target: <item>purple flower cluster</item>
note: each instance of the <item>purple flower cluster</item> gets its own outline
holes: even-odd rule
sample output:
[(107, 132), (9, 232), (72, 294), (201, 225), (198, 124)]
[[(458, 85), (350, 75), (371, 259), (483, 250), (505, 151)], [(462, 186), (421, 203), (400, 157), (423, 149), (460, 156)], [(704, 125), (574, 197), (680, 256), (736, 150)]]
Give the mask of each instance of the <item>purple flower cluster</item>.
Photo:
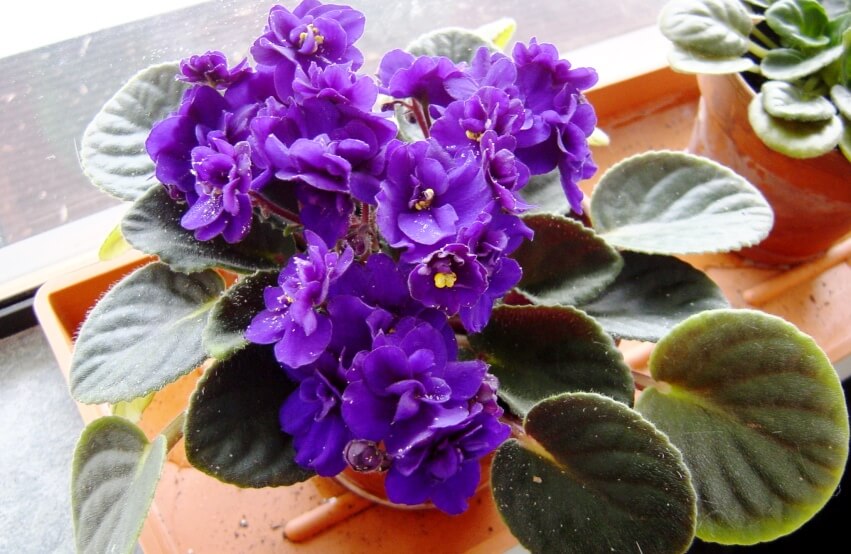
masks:
[[(382, 59), (377, 80), (356, 73), (364, 59), (354, 44), (364, 31), (365, 16), (351, 7), (304, 0), (292, 11), (277, 5), (270, 11), (267, 26), (251, 49), (254, 66), (245, 61), (230, 69), (222, 53), (211, 52), (182, 61), (178, 78), (191, 84), (176, 112), (154, 126), (146, 144), (158, 177), (173, 199), (187, 206), (180, 223), (202, 242), (219, 237), (232, 244), (243, 240), (259, 217), (277, 217), (299, 226), (296, 240), (304, 247), (281, 271), (276, 285), (264, 290), (264, 309), (254, 317), (244, 336), (251, 342), (271, 345), (284, 371), (299, 386), (280, 409), (281, 429), (293, 436), (297, 462), (323, 475), (335, 475), (348, 466), (357, 471), (385, 471), (389, 499), (410, 505), (430, 501), (448, 513), (461, 513), (478, 485), (480, 460), (507, 438), (510, 429), (500, 421), (496, 379), (481, 360), (460, 361), (455, 329), (478, 333), (487, 325), (493, 307), (521, 279), (522, 269), (510, 255), (533, 234), (519, 216), (530, 207), (519, 194), (531, 176), (558, 168), (572, 209), (581, 212), (579, 182), (595, 171), (586, 142), (597, 121), (582, 92), (597, 81), (592, 69), (573, 69), (549, 44), (518, 44), (510, 57), (481, 48), (470, 64), (394, 50)], [(422, 140), (401, 142), (390, 114), (373, 111), (380, 92), (394, 99), (383, 106), (409, 112), (420, 125)]]

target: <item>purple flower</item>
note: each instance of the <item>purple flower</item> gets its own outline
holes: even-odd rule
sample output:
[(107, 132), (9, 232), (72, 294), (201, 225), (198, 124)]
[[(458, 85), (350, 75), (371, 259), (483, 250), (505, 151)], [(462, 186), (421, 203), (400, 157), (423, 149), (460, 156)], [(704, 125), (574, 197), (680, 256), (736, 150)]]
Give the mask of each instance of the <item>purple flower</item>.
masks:
[(364, 15), (348, 6), (328, 4), (324, 5), (317, 0), (303, 0), (292, 12), (280, 5), (271, 8), (264, 34), (255, 41), (250, 52), (259, 64), (274, 66), (282, 65), (300, 66), (307, 71), (312, 62), (322, 67), (332, 64), (340, 64), (351, 62), (353, 70), (357, 70), (363, 63), (362, 53), (353, 45), (363, 33), (365, 20)]
[(420, 141), (412, 144), (397, 143), (389, 148), (386, 180), (376, 198), (378, 204), (377, 223), (382, 234), (391, 246), (406, 249), (402, 256), (403, 261), (416, 262), (439, 246), (453, 240), (459, 228), (471, 224), (491, 201), (478, 161), (474, 158), (452, 159), (433, 142)]
[(453, 99), (446, 91), (445, 84), (448, 79), (460, 77), (461, 73), (460, 67), (446, 57), (433, 57), (425, 56), (415, 57), (411, 54), (402, 50), (396, 49), (385, 54), (379, 66), (378, 76), (382, 86), (382, 92), (396, 98), (413, 98), (426, 105), (447, 106)]
[(180, 65), (181, 75), (177, 78), (185, 82), (203, 84), (219, 89), (224, 89), (236, 81), (246, 72), (251, 71), (247, 66), (247, 59), (243, 59), (239, 64), (231, 69), (228, 69), (225, 55), (217, 51), (209, 51), (202, 55), (194, 55), (187, 59), (181, 60)]
[(487, 131), (482, 135), (480, 143), (483, 171), (487, 182), (490, 186), (497, 204), (508, 213), (517, 214), (528, 210), (530, 206), (517, 192), (527, 184), (530, 177), (530, 171), (514, 154), (516, 140), (513, 136), (507, 135), (499, 137), (492, 131)]
[(471, 252), (467, 246), (462, 244), (450, 244), (434, 252), (427, 257), (411, 271), (408, 282), (411, 296), (421, 302), (426, 306), (438, 308), (450, 315), (455, 314), (463, 307), (472, 306), (487, 289), (487, 271)]
[(470, 416), (452, 426), (438, 430), (434, 435), (424, 435), (405, 450), (404, 454), (395, 458), (385, 481), (388, 497), (391, 501), (403, 504), (418, 504), (431, 500), (436, 507), (449, 514), (459, 514), (467, 510), (467, 501), (476, 492), (480, 479), (480, 460), (507, 439), (510, 431), (507, 425), (500, 423), (494, 415), (484, 410), (482, 405), (475, 405), (476, 409), (472, 411)]
[(513, 135), (524, 129), (525, 117), (524, 106), (519, 99), (511, 97), (502, 90), (492, 87), (482, 87), (468, 99), (455, 101), (448, 106), (441, 117), (436, 120), (431, 130), (431, 136), (447, 150), (472, 148), (478, 151), (482, 137), (488, 131), (494, 132), (497, 136)]
[(192, 167), (196, 177), (195, 189), (198, 197), (181, 219), (181, 226), (194, 232), (196, 240), (205, 241), (221, 235), (227, 243), (237, 243), (249, 233), (252, 217), (252, 204), (248, 193), (252, 180), (252, 171), (250, 157), (250, 148), (247, 142), (243, 141), (233, 145), (220, 138), (210, 138), (210, 146), (198, 146), (192, 150)]
[(308, 70), (304, 70), (300, 66), (296, 68), (292, 86), (296, 101), (301, 103), (310, 98), (326, 99), (336, 104), (343, 104), (352, 106), (365, 112), (371, 111), (377, 98), (378, 89), (374, 81), (368, 76), (359, 76), (351, 70), (351, 64), (333, 65), (322, 68), (312, 63)]
[(255, 316), (245, 332), (246, 339), (257, 344), (274, 344), (275, 356), (280, 363), (289, 368), (298, 368), (316, 361), (331, 341), (332, 327), (331, 321), (326, 314), (316, 311), (327, 299), (330, 284), (346, 271), (353, 259), (353, 252), (349, 247), (341, 254), (330, 252), (321, 238), (309, 231), (305, 231), (308, 247), (303, 255), (293, 257), (280, 273), (277, 287), (267, 287), (264, 293), (265, 309)]

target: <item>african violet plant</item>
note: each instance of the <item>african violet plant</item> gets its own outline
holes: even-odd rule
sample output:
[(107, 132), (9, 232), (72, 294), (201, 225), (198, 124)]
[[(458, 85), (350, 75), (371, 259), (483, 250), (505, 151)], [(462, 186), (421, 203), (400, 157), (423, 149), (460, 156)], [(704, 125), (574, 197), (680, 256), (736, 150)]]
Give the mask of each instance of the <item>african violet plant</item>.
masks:
[[(587, 142), (596, 125), (594, 109), (583, 94), (598, 78), (592, 69), (571, 67), (551, 45), (532, 40), (499, 54), (506, 32), (489, 37), (457, 29), (431, 34), (382, 58), (376, 79), (356, 73), (364, 60), (355, 43), (364, 30), (364, 16), (353, 8), (305, 0), (292, 10), (276, 5), (248, 60), (231, 67), (218, 51), (142, 70), (111, 99), (85, 132), (82, 154), (85, 171), (96, 185), (132, 204), (119, 229), (131, 246), (159, 257), (118, 282), (93, 308), (78, 335), (71, 370), (71, 392), (81, 402), (143, 407), (151, 394), (202, 365), (205, 369), (186, 411), (150, 442), (132, 422), (116, 415), (95, 421), (82, 432), (73, 467), (73, 511), (78, 551), (131, 551), (151, 501), (168, 450), (184, 436), (187, 459), (201, 471), (240, 487), (280, 486), (343, 472), (384, 472), (388, 499), (401, 504), (429, 503), (448, 514), (462, 513), (479, 485), (482, 463), (491, 463), (492, 496), (511, 531), (532, 551), (685, 551), (695, 536), (723, 543), (754, 543), (792, 532), (822, 507), (837, 485), (847, 457), (848, 415), (837, 377), (823, 351), (788, 323), (758, 312), (730, 309), (712, 281), (673, 255), (730, 250), (760, 241), (772, 224), (772, 215), (760, 194), (736, 174), (708, 160), (677, 152), (654, 152), (629, 158), (605, 173), (586, 207), (577, 183), (596, 171)], [(624, 338), (658, 342), (647, 375), (630, 371), (615, 343)]]
[(749, 106), (748, 117), (753, 130), (767, 147), (794, 158), (811, 158), (823, 155), (838, 147), (847, 159), (851, 162), (851, 4), (846, 0), (671, 0), (660, 14), (659, 23), (662, 33), (675, 44), (668, 61), (675, 70), (688, 73), (713, 74), (742, 73), (757, 94)]

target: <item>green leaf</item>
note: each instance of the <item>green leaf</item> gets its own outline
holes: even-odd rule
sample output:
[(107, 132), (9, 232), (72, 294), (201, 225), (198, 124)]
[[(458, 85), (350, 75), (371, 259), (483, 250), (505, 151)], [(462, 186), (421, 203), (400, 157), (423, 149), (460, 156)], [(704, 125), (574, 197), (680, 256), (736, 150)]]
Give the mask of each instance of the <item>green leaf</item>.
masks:
[(628, 405), (633, 404), (634, 384), (629, 368), (612, 340), (595, 321), (577, 309), (565, 307), (519, 306), (500, 306), (494, 309), (490, 322), (481, 334), (469, 336), (471, 345), (491, 366), (491, 371), (500, 381), (499, 395), (517, 415), (524, 415), (540, 400), (562, 392), (589, 391), (602, 393)]
[(766, 146), (787, 156), (800, 159), (817, 157), (827, 153), (837, 146), (842, 134), (842, 123), (838, 116), (834, 116), (826, 121), (811, 122), (807, 121), (795, 121), (777, 118), (770, 115), (763, 107), (762, 95), (758, 94), (750, 103), (748, 111), (749, 120), (753, 130)]
[(538, 214), (523, 217), (523, 222), (535, 232), (534, 240), (525, 242), (513, 255), (523, 269), (523, 277), (518, 285), (524, 295), (539, 304), (555, 304), (574, 305), (594, 298), (615, 280), (623, 265), (620, 255), (594, 232), (577, 221), (553, 214)]
[(512, 533), (532, 553), (644, 552), (685, 552), (693, 539), (696, 515), (695, 496), (688, 471), (678, 450), (651, 424), (625, 405), (596, 394), (578, 393), (550, 398), (536, 405), (527, 416), (523, 426), (529, 437), (507, 441), (498, 449), (493, 462), (491, 482), (496, 505)]
[(806, 54), (794, 49), (774, 49), (768, 52), (760, 66), (760, 70), (765, 77), (772, 80), (793, 81), (812, 75), (839, 59), (843, 51), (842, 45), (826, 49), (814, 54)]
[(492, 51), (499, 51), (498, 47), (486, 38), (471, 30), (454, 27), (450, 27), (433, 31), (422, 35), (406, 46), (405, 50), (416, 56), (444, 56), (457, 63), (462, 62), (470, 62), (478, 49), (484, 45)]
[(625, 267), (616, 280), (602, 295), (589, 304), (582, 305), (581, 309), (588, 313), (609, 333), (621, 338), (655, 342), (670, 331), (674, 326), (691, 316), (706, 310), (729, 307), (720, 289), (704, 273), (673, 257), (623, 252)]
[(766, 22), (770, 28), (778, 34), (784, 42), (802, 49), (811, 49), (823, 47), (829, 44), (830, 40), (827, 35), (828, 17), (823, 7), (815, 0), (779, 0), (771, 5), (765, 12)]
[(744, 72), (756, 66), (755, 62), (749, 58), (738, 56), (733, 56), (724, 58), (710, 57), (675, 45), (668, 53), (668, 61), (672, 68), (678, 72), (694, 74), (713, 74), (717, 75)]
[(121, 233), (120, 224), (114, 227), (102, 244), (98, 253), (98, 258), (102, 261), (106, 261), (111, 260), (130, 249), (130, 245), (125, 241)]
[(659, 427), (680, 448), (693, 477), (698, 496), (698, 535), (701, 539), (728, 544), (752, 544), (788, 534), (808, 520), (829, 500), (840, 480), (848, 455), (849, 427), (843, 392), (835, 370), (814, 341), (780, 318), (754, 311), (719, 310), (697, 315), (681, 324), (658, 344), (650, 359), (651, 374), (660, 384), (643, 391), (636, 408)]
[(737, 0), (672, 0), (663, 7), (659, 17), (659, 26), (662, 33), (677, 46), (708, 58), (738, 58), (747, 52), (749, 35), (753, 26), (749, 12)]
[(75, 450), (72, 468), (72, 510), (77, 552), (97, 554), (108, 552), (133, 552), (154, 495), (161, 474), (167, 451), (166, 438), (160, 435), (150, 444), (141, 430), (121, 417), (112, 416), (97, 419), (85, 428)]
[(188, 275), (174, 272), (162, 263), (152, 263), (133, 272), (108, 292), (93, 309), (82, 326), (76, 342), (70, 370), (70, 383), (72, 395), (81, 402), (90, 404), (131, 400), (160, 389), (200, 365), (206, 357), (201, 342), (201, 333), (206, 324), (209, 311), (224, 287), (221, 277), (212, 270)]
[(119, 416), (133, 423), (138, 423), (144, 411), (150, 404), (155, 396), (155, 391), (147, 395), (127, 401), (117, 402), (111, 406), (111, 411), (112, 415)]
[(787, 120), (806, 121), (824, 121), (833, 117), (837, 113), (834, 105), (827, 99), (819, 95), (810, 94), (800, 88), (788, 83), (780, 81), (769, 81), (762, 86), (761, 93), (763, 107), (771, 116)]
[(264, 289), (277, 284), (278, 271), (269, 272), (261, 272), (242, 278), (225, 293), (212, 308), (208, 322), (203, 333), (203, 343), (208, 355), (221, 360), (227, 358), (250, 343), (244, 337), (244, 333), (254, 316), (265, 308), (264, 299)]
[(178, 63), (168, 63), (149, 67), (132, 77), (104, 106), (85, 130), (80, 149), (81, 164), (85, 173), (94, 184), (106, 192), (123, 200), (135, 200), (154, 184), (154, 165), (145, 148), (145, 142), (155, 122), (163, 119), (177, 109), (188, 84), (175, 78), (179, 73)]
[(122, 221), (122, 230), (126, 240), (138, 250), (159, 256), (161, 260), (177, 271), (192, 272), (214, 267), (219, 267), (245, 273), (280, 268), (293, 253), (293, 242), (279, 229), (254, 217), (251, 230), (244, 240), (235, 244), (228, 244), (220, 236), (208, 241), (197, 241), (192, 231), (184, 229), (179, 222), (187, 207), (171, 199), (163, 186), (153, 188), (135, 202)]
[(561, 184), (559, 170), (554, 170), (548, 173), (532, 176), (525, 187), (520, 190), (520, 196), (533, 206), (531, 211), (536, 212), (562, 214), (568, 214), (571, 210)]
[(834, 85), (831, 89), (830, 94), (832, 101), (844, 118), (851, 119), (851, 90), (841, 85)]
[(292, 437), (282, 432), (278, 414), (286, 398), (296, 390), (297, 385), (288, 380), (269, 347), (253, 345), (238, 352), (228, 360), (215, 363), (203, 376), (190, 400), (185, 427), (186, 455), (191, 464), (202, 471), (224, 482), (244, 487), (286, 486), (305, 480), (314, 474), (296, 465)]
[(851, 120), (842, 117), (843, 129), (843, 134), (838, 146), (840, 150), (848, 161), (851, 162)]
[(744, 179), (727, 168), (707, 159), (679, 152), (652, 152), (631, 157), (615, 165), (603, 175), (594, 191), (591, 201), (591, 218), (598, 233), (612, 245), (629, 250), (672, 255), (729, 251), (758, 243), (767, 235), (773, 224), (773, 212), (760, 193)]
[(504, 50), (513, 36), (516, 30), (517, 24), (515, 20), (506, 16), (495, 21), (477, 28), (474, 32), (478, 35), (491, 42), (494, 46), (500, 50)]

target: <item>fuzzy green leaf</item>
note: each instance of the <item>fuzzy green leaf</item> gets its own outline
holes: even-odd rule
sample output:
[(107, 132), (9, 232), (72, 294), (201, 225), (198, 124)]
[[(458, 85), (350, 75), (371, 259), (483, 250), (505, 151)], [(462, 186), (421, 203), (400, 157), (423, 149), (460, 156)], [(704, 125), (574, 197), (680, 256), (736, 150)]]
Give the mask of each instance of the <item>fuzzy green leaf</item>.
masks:
[(768, 52), (760, 66), (761, 73), (768, 79), (787, 81), (794, 81), (811, 75), (826, 67), (841, 57), (843, 50), (842, 46), (837, 46), (820, 51), (814, 54), (805, 53), (792, 49), (774, 49)]
[(532, 205), (532, 212), (550, 213), (557, 214), (565, 214), (569, 213), (571, 209), (568, 203), (560, 181), (560, 174), (558, 169), (545, 174), (532, 176), (526, 186), (520, 190), (520, 196), (530, 204)]
[(121, 417), (112, 416), (97, 419), (85, 428), (75, 450), (72, 469), (72, 510), (77, 553), (93, 554), (133, 552), (158, 484), (167, 452), (165, 436), (158, 436), (151, 444), (140, 429)]
[(190, 274), (177, 273), (160, 263), (153, 263), (136, 270), (111, 289), (95, 306), (80, 329), (71, 364), (70, 381), (72, 396), (84, 403), (113, 403), (134, 399), (160, 389), (198, 366), (206, 357), (201, 342), (201, 333), (206, 325), (209, 311), (224, 287), (222, 278), (213, 271)]
[(513, 255), (523, 269), (523, 276), (518, 286), (527, 297), (539, 304), (553, 304), (574, 305), (594, 298), (615, 280), (623, 265), (622, 256), (590, 229), (575, 220), (551, 214), (526, 215), (523, 220), (535, 233), (535, 240), (525, 242)]
[(785, 82), (777, 81), (769, 81), (762, 86), (761, 93), (763, 107), (771, 116), (787, 120), (806, 121), (827, 121), (836, 114), (836, 109), (832, 103), (823, 96), (809, 94), (797, 87)]
[(811, 158), (820, 156), (829, 152), (837, 146), (842, 135), (843, 127), (839, 116), (833, 116), (825, 121), (792, 121), (771, 116), (764, 108), (762, 94), (758, 94), (750, 103), (748, 113), (750, 123), (756, 135), (770, 148), (793, 158)]
[(814, 341), (780, 318), (754, 311), (717, 310), (698, 315), (682, 323), (658, 343), (650, 359), (651, 374), (660, 384), (645, 390), (637, 403), (637, 409), (669, 436), (682, 451), (698, 492), (698, 536), (705, 540), (727, 544), (754, 544), (790, 533), (812, 517), (829, 500), (839, 482), (848, 456), (849, 426), (843, 391), (835, 370)]
[(612, 340), (594, 320), (575, 308), (532, 306), (500, 306), (494, 309), (490, 322), (481, 334), (470, 336), (471, 346), (491, 364), (491, 370), (500, 380), (499, 395), (517, 415), (525, 415), (536, 402), (548, 397), (565, 392), (590, 391), (602, 393), (628, 405), (633, 404), (634, 384), (629, 368)]
[(828, 18), (824, 8), (815, 0), (779, 0), (771, 5), (765, 12), (765, 16), (768, 26), (778, 34), (785, 43), (803, 49), (811, 49), (823, 47), (829, 44), (830, 40), (827, 34)]
[(739, 73), (746, 71), (756, 66), (755, 62), (749, 58), (738, 56), (724, 58), (710, 57), (675, 45), (668, 53), (668, 61), (672, 68), (678, 72), (694, 74), (713, 74), (718, 75), (722, 74)]
[(498, 449), (493, 462), (491, 482), (496, 505), (512, 533), (532, 553), (644, 552), (685, 552), (693, 539), (696, 515), (695, 496), (688, 471), (678, 450), (651, 424), (626, 406), (598, 394), (576, 393), (550, 398), (536, 405), (525, 419), (524, 428), (529, 438), (508, 441)]
[(187, 207), (172, 200), (164, 188), (159, 186), (153, 188), (137, 200), (122, 220), (122, 231), (127, 241), (140, 251), (159, 256), (161, 260), (177, 271), (192, 272), (215, 267), (246, 273), (280, 268), (293, 253), (293, 242), (279, 229), (255, 216), (249, 233), (240, 243), (228, 244), (220, 236), (208, 241), (199, 241), (194, 238), (193, 232), (181, 227), (180, 220)]
[(752, 28), (750, 13), (736, 0), (672, 0), (663, 7), (659, 17), (659, 26), (662, 33), (680, 48), (708, 58), (737, 58), (746, 53), (748, 46), (748, 37)]
[(228, 357), (249, 344), (243, 334), (254, 316), (265, 308), (263, 292), (267, 286), (274, 286), (277, 281), (278, 271), (261, 272), (242, 278), (225, 293), (212, 308), (208, 322), (203, 334), (203, 341), (205, 349), (209, 355), (220, 360)]
[(470, 62), (478, 49), (483, 46), (488, 47), (492, 52), (500, 49), (488, 39), (469, 29), (451, 27), (436, 30), (422, 35), (406, 46), (405, 50), (416, 56), (444, 56), (457, 63), (462, 62)]
[(702, 272), (674, 257), (623, 252), (625, 265), (615, 282), (599, 297), (580, 307), (595, 319), (608, 333), (621, 338), (655, 342), (682, 321), (705, 310), (725, 308), (728, 304), (721, 290)]
[(673, 255), (729, 251), (758, 243), (767, 235), (773, 224), (773, 214), (765, 199), (752, 185), (729, 169), (707, 159), (680, 152), (652, 152), (631, 157), (613, 166), (602, 176), (592, 196), (590, 213), (594, 228), (606, 241), (617, 247), (641, 252)]
[(185, 425), (186, 458), (198, 469), (224, 482), (243, 487), (285, 486), (306, 480), (313, 474), (295, 463), (292, 438), (281, 430), (279, 410), (286, 399), (298, 386), (289, 380), (272, 354), (272, 349), (266, 346), (253, 345), (238, 352), (227, 360), (215, 363), (203, 376), (191, 398)]
[(832, 101), (844, 118), (851, 119), (851, 90), (841, 85), (834, 85), (831, 89), (830, 94)]
[(154, 123), (164, 118), (177, 109), (188, 84), (175, 78), (179, 73), (178, 63), (168, 63), (149, 67), (132, 77), (104, 106), (88, 126), (83, 137), (80, 150), (81, 163), (85, 173), (94, 184), (106, 192), (123, 200), (135, 200), (154, 184), (154, 165), (145, 148), (145, 142)]

